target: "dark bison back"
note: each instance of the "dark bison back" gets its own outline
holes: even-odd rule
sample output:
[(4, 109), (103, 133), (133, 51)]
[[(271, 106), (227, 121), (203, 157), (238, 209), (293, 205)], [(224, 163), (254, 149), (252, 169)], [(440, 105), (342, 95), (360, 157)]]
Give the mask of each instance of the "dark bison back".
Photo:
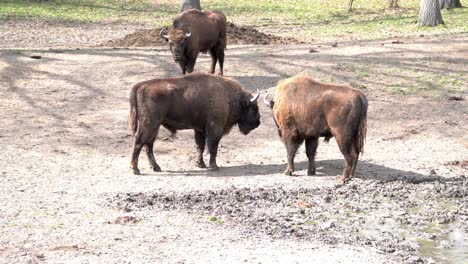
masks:
[(226, 18), (221, 11), (200, 11), (195, 9), (191, 9), (178, 14), (173, 21), (173, 27), (167, 34), (165, 29), (161, 30), (161, 36), (170, 42), (170, 48), (176, 62), (178, 62), (182, 70), (183, 74), (192, 72), (199, 52), (209, 52), (212, 58), (211, 73), (214, 73), (216, 64), (219, 61), (220, 75), (223, 75), (224, 51), (226, 48)]
[(184, 129), (193, 129), (195, 133), (195, 139), (199, 152), (199, 157), (197, 163), (200, 167), (204, 167), (203, 154), (206, 143), (210, 152), (210, 167), (217, 168), (216, 159), (218, 144), (224, 134), (228, 133), (234, 125), (238, 125), (240, 132), (247, 134), (260, 125), (260, 117), (257, 103), (258, 93), (255, 97), (243, 88), (236, 81), (226, 78), (205, 74), (192, 74), (181, 77), (164, 79), (156, 79), (139, 83), (133, 87), (130, 93), (130, 128), (135, 137), (133, 154), (131, 164), (135, 174), (139, 174), (137, 163), (139, 154), (143, 146), (147, 146), (147, 154), (154, 171), (160, 171), (152, 152), (153, 144), (161, 125), (173, 132)]
[(225, 15), (220, 11), (200, 11), (195, 9), (191, 9), (181, 13), (174, 18), (173, 23), (174, 28), (184, 29), (192, 33), (190, 44), (194, 47), (198, 48), (198, 51), (202, 52), (206, 52), (215, 46), (224, 49), (226, 48), (226, 29), (227, 23)]

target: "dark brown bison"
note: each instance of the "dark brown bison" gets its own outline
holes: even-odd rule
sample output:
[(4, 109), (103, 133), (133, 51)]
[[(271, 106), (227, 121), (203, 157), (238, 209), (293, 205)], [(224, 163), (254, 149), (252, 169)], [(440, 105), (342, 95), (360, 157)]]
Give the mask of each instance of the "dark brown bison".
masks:
[(162, 171), (156, 161), (153, 152), (153, 145), (161, 125), (174, 133), (178, 130), (191, 129), (195, 130), (195, 137), (198, 153), (197, 165), (202, 168), (206, 167), (202, 157), (207, 142), (209, 154), (210, 152), (209, 168), (218, 169), (216, 160), (218, 145), (222, 136), (228, 133), (233, 126), (237, 124), (241, 132), (246, 135), (252, 130), (258, 127), (260, 123), (260, 116), (257, 103), (259, 92), (254, 96), (242, 88), (236, 81), (226, 78), (201, 73), (185, 75), (184, 77), (164, 79), (156, 79), (138, 83), (132, 89), (130, 95), (130, 127), (133, 134), (135, 136), (131, 164), (134, 174), (139, 174), (138, 159), (141, 149), (145, 145), (148, 159), (154, 171)]
[(217, 61), (219, 61), (220, 75), (223, 75), (224, 53), (226, 46), (226, 18), (222, 12), (218, 11), (200, 11), (195, 9), (191, 9), (178, 14), (173, 21), (173, 28), (170, 30), (163, 28), (160, 32), (160, 36), (168, 41), (175, 62), (180, 64), (183, 74), (192, 72), (199, 52), (209, 52), (211, 56), (211, 73), (215, 73), (215, 68)]
[(309, 162), (308, 175), (314, 175), (316, 170), (315, 163), (315, 156), (319, 137), (325, 137), (326, 142), (334, 136), (345, 159), (345, 167), (342, 175), (339, 179), (345, 183), (353, 175), (358, 161), (359, 153), (363, 153), (363, 149), (367, 128), (366, 118), (368, 105), (367, 99), (362, 91), (345, 86), (320, 83), (307, 76), (297, 76), (279, 82), (275, 90), (275, 96), (273, 100), (269, 100), (265, 96), (265, 103), (272, 108), (274, 119), (281, 137), (287, 149), (288, 165), (285, 171), (285, 175), (292, 175), (294, 171), (294, 158), (297, 150), (301, 143), (305, 140), (306, 152)]

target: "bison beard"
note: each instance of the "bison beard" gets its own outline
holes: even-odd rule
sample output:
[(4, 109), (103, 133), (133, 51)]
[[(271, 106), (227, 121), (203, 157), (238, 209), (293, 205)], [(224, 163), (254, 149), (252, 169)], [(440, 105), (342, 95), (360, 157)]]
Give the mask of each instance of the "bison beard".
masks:
[(224, 54), (226, 47), (226, 19), (223, 13), (219, 11), (202, 11), (192, 9), (181, 13), (176, 16), (173, 21), (173, 28), (170, 30), (163, 28), (160, 32), (160, 36), (169, 42), (169, 47), (175, 62), (179, 64), (183, 74), (190, 73), (193, 71), (199, 52), (209, 52), (211, 59), (211, 68), (210, 73), (214, 74), (217, 61), (219, 63), (220, 75), (223, 76)]
[(265, 104), (273, 109), (273, 116), (287, 151), (288, 165), (285, 171), (285, 175), (292, 175), (294, 171), (294, 158), (299, 146), (305, 141), (306, 152), (309, 162), (308, 175), (315, 175), (315, 156), (318, 145), (318, 137), (324, 137), (326, 142), (334, 136), (345, 159), (345, 166), (340, 181), (345, 182), (353, 176), (358, 161), (359, 153), (363, 153), (363, 149), (367, 128), (367, 109), (368, 105), (366, 96), (359, 90), (344, 86), (320, 83), (306, 76), (297, 76), (280, 82), (276, 88), (274, 100), (264, 100)]
[(260, 125), (260, 116), (257, 103), (259, 92), (254, 96), (242, 88), (238, 83), (231, 79), (204, 74), (190, 74), (180, 78), (157, 79), (139, 83), (132, 88), (130, 95), (130, 127), (134, 137), (133, 152), (131, 160), (131, 167), (135, 175), (140, 173), (138, 166), (138, 158), (142, 148), (146, 146), (146, 151), (149, 162), (154, 171), (162, 171), (157, 163), (153, 151), (153, 146), (159, 129), (161, 125), (173, 132), (184, 129), (193, 129), (195, 133), (195, 141), (197, 146), (198, 156), (196, 163), (198, 167), (205, 168), (203, 156), (206, 143), (210, 154), (209, 166), (212, 170), (218, 168), (216, 160), (218, 145), (223, 135), (229, 132), (233, 126), (237, 124), (241, 132), (246, 135)]

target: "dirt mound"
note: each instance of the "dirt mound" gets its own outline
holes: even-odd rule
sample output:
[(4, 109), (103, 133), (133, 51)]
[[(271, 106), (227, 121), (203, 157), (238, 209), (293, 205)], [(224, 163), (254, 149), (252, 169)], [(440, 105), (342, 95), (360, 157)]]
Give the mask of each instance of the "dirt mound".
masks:
[(248, 44), (263, 45), (294, 44), (305, 43), (290, 37), (282, 37), (264, 33), (259, 31), (252, 27), (246, 26), (238, 26), (230, 22), (227, 27), (228, 44)]
[[(238, 26), (230, 22), (227, 26), (227, 30), (228, 44), (251, 44), (260, 45), (283, 44), (298, 44), (303, 42), (290, 37), (286, 38), (261, 32), (252, 27), (246, 26)], [(140, 29), (122, 38), (111, 40), (100, 45), (101, 46), (126, 47), (161, 46), (166, 45), (166, 41), (162, 39), (159, 35), (161, 28), (155, 28), (153, 29)]]
[(166, 45), (166, 41), (159, 36), (159, 31), (160, 33), (161, 28), (156, 28), (154, 29), (141, 29), (137, 30), (133, 33), (129, 34), (122, 38), (111, 40), (100, 45), (101, 46), (124, 47), (134, 47), (157, 46), (161, 46)]

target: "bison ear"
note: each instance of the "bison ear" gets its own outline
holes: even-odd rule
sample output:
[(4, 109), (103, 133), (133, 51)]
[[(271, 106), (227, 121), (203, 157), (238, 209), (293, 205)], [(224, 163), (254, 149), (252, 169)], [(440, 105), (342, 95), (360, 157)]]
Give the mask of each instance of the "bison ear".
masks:
[(274, 104), (273, 100), (268, 98), (268, 93), (265, 94), (267, 95), (265, 95), (263, 100), (265, 105), (270, 108), (273, 108), (273, 104)]

